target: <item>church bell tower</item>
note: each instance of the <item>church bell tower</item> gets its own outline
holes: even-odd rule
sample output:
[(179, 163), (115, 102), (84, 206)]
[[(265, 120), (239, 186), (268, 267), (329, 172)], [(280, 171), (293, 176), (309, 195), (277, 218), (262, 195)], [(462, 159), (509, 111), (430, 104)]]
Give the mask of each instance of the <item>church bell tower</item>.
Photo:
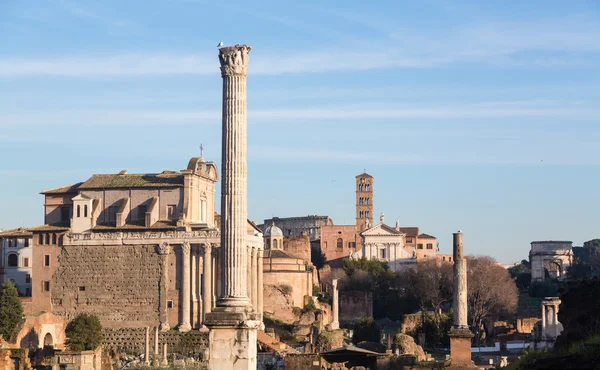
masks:
[(373, 177), (365, 172), (357, 176), (356, 177), (356, 231), (359, 233), (373, 226)]

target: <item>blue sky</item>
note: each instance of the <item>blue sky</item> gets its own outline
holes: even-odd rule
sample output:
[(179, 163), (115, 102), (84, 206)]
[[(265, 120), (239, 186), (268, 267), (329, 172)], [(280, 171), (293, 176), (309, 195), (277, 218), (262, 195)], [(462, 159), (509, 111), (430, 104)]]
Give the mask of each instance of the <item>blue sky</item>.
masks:
[(42, 190), (87, 179), (92, 173), (149, 172), (184, 168), (202, 142), (206, 158), (220, 163), (220, 110), (221, 86), (216, 45), (222, 39), (225, 44), (246, 43), (252, 46), (248, 81), (249, 137), (249, 218), (259, 221), (272, 216), (329, 215), (337, 224), (354, 223), (354, 176), (364, 169), (375, 177), (375, 213), (385, 212), (387, 223), (416, 227), (439, 238), (442, 252), (451, 252), (451, 232), (463, 229), (467, 253), (490, 255), (507, 264), (527, 257), (531, 240), (570, 239), (577, 245), (598, 236), (600, 108), (600, 5), (595, 1), (538, 1), (302, 2), (128, 1), (2, 0), (0, 8), (0, 229), (43, 223)]

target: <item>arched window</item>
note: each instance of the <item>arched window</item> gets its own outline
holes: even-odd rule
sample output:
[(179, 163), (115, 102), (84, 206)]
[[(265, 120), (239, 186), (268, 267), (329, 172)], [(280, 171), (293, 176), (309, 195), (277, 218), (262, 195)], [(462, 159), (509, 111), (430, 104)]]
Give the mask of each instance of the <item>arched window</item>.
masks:
[(365, 198), (366, 200), (366, 204), (369, 205), (370, 199), (371, 198)]
[(43, 234), (39, 234), (39, 239), (38, 243), (41, 245), (45, 244), (43, 243), (44, 241)]
[(336, 248), (339, 249), (343, 249), (343, 240), (342, 238), (338, 238), (337, 241)]
[(278, 241), (279, 240), (275, 239), (273, 241), (273, 249), (277, 249), (278, 247)]
[(81, 217), (81, 209), (80, 205), (77, 205), (77, 209), (76, 213), (78, 218)]
[(84, 205), (84, 217), (86, 217), (87, 219), (88, 215), (88, 205)]
[(7, 266), (10, 267), (18, 267), (18, 255), (13, 253), (14, 254), (9, 254), (7, 258)]
[(369, 211), (366, 211), (365, 213), (365, 217), (368, 218), (369, 218)]
[(45, 244), (50, 244), (50, 234), (45, 234)]
[(57, 236), (56, 234), (52, 234), (52, 244), (56, 244), (57, 242)]
[(267, 240), (266, 247), (266, 249), (270, 249), (270, 240)]

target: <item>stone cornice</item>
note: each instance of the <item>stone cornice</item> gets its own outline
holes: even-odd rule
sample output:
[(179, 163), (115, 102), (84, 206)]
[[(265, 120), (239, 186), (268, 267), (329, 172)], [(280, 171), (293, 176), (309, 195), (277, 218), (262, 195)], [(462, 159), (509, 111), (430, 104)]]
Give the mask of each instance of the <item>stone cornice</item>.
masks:
[(140, 232), (130, 231), (99, 232), (85, 233), (67, 233), (63, 241), (64, 246), (77, 245), (89, 246), (102, 245), (126, 245), (159, 244), (165, 243), (174, 244), (182, 244), (185, 242), (192, 244), (204, 244), (208, 243), (215, 244), (220, 244), (220, 231), (216, 230), (200, 231), (144, 231)]

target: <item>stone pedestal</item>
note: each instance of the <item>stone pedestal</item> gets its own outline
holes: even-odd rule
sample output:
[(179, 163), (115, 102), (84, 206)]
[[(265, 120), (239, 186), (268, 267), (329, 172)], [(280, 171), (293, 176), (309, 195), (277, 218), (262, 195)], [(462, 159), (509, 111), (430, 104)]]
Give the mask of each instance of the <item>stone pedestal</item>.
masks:
[(249, 307), (245, 312), (241, 311), (239, 307), (232, 308), (216, 307), (214, 311), (206, 315), (207, 319), (206, 323), (210, 329), (209, 336), (209, 369), (214, 370), (255, 370), (257, 365), (257, 330), (261, 323), (259, 315)]
[(456, 330), (452, 329), (449, 334), (450, 340), (450, 348), (451, 358), (447, 368), (450, 369), (465, 369), (474, 368), (475, 366), (471, 358), (471, 342), (474, 335), (468, 330)]

